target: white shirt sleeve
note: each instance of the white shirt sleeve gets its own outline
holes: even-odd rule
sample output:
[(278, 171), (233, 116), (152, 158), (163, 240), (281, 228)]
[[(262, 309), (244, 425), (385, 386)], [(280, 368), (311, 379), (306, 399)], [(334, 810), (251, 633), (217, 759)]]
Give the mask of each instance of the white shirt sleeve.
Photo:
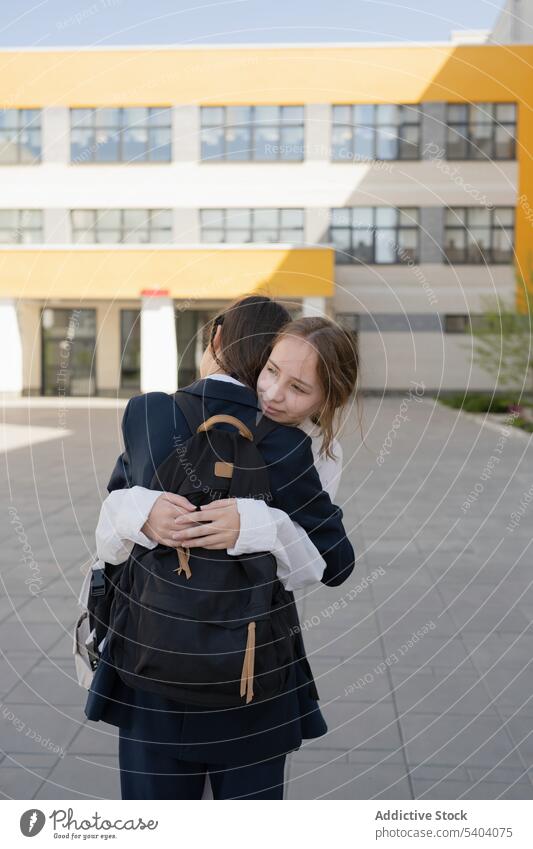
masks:
[(332, 502), (336, 496), (342, 472), (343, 462), (343, 454), (341, 445), (335, 438), (332, 443), (332, 450), (335, 457), (334, 459), (322, 455), (315, 460), (315, 466), (319, 475), (323, 488), (328, 494)]
[(271, 552), (276, 557), (278, 577), (286, 589), (291, 591), (321, 581), (326, 563), (302, 527), (291, 520), (287, 513), (279, 509), (268, 506), (264, 501), (251, 498), (236, 498), (240, 519), (240, 531), (236, 546), (227, 550), (229, 555), (235, 555), (265, 551)]
[[(236, 555), (261, 551), (270, 551), (275, 555), (277, 562), (277, 576), (287, 590), (296, 590), (320, 581), (326, 565), (324, 560), (302, 527), (280, 509), (268, 506), (265, 502), (248, 498), (236, 498), (240, 519), (240, 532), (235, 546), (227, 551), (231, 555)], [(342, 469), (342, 451), (339, 444), (335, 441), (333, 447), (335, 459), (320, 458), (316, 465), (322, 485), (333, 500), (337, 491)]]
[(142, 533), (141, 529), (145, 523), (156, 500), (162, 495), (161, 491), (153, 490), (138, 486), (115, 490), (108, 495), (102, 505), (99, 519), (95, 534), (96, 539), (97, 557), (102, 561), (117, 565), (127, 560), (133, 548), (136, 543), (150, 549), (154, 548), (157, 544)]

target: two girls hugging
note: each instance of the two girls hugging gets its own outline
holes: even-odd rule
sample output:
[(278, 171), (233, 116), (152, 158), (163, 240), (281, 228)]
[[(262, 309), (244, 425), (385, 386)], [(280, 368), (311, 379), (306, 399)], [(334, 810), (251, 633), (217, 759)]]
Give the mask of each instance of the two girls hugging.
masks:
[[(332, 587), (347, 581), (354, 567), (354, 551), (342, 524), (342, 510), (333, 504), (342, 471), (342, 452), (337, 436), (358, 397), (359, 357), (354, 336), (325, 317), (305, 317), (293, 320), (284, 306), (265, 296), (248, 296), (232, 304), (214, 319), (200, 366), (200, 379), (185, 389), (201, 396), (207, 415), (229, 414), (252, 426), (264, 415), (276, 424), (257, 445), (269, 472), (271, 501), (235, 497), (204, 504), (199, 511), (184, 496), (149, 489), (157, 466), (171, 453), (177, 441), (187, 440), (191, 434), (171, 394), (152, 392), (129, 399), (121, 425), (125, 447), (113, 470), (96, 532), (99, 565), (125, 563), (135, 544), (150, 548), (160, 545), (181, 548), (225, 549), (231, 556), (269, 551), (276, 557), (278, 579), (289, 593), (322, 584)], [(214, 799), (283, 799), (286, 755), (300, 747), (302, 740), (323, 736), (328, 728), (318, 705), (319, 697), (300, 633), (297, 654), (285, 690), (273, 699), (231, 708), (208, 710), (182, 704), (147, 691), (126, 686), (106, 654), (107, 638), (101, 643), (101, 657), (91, 685), (85, 711), (88, 718), (118, 726), (121, 791), (124, 799), (201, 799), (208, 778)]]

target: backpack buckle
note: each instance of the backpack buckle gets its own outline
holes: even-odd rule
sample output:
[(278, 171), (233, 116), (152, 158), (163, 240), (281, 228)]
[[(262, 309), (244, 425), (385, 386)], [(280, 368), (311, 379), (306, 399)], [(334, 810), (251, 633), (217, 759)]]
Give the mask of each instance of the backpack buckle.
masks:
[(105, 584), (104, 569), (101, 568), (97, 569), (93, 569), (92, 572), (90, 587), (90, 595), (94, 597), (102, 597), (105, 593)]

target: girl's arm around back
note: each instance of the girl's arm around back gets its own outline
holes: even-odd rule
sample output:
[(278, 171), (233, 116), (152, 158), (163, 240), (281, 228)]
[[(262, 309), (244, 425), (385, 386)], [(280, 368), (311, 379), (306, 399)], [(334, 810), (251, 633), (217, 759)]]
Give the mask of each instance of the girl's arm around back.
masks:
[(278, 427), (265, 437), (262, 443), (262, 453), (268, 466), (272, 496), (272, 506), (282, 509), (305, 530), (326, 563), (322, 579), (323, 583), (330, 586), (340, 585), (350, 576), (355, 564), (354, 550), (347, 536), (343, 523), (343, 513), (340, 507), (333, 504), (328, 494), (324, 491), (313, 461), (310, 438), (297, 428)]

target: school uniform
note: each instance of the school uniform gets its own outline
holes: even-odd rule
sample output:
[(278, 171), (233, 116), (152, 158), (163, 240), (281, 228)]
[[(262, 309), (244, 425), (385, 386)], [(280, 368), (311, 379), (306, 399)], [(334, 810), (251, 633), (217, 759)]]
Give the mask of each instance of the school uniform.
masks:
[[(215, 766), (220, 775), (226, 767), (225, 781), (226, 793), (238, 790), (240, 767), (246, 767), (249, 775), (254, 763), (261, 772), (268, 763), (279, 771), (287, 753), (298, 749), (303, 739), (318, 737), (326, 733), (327, 727), (318, 705), (318, 694), (300, 634), (297, 647), (298, 659), (292, 666), (286, 688), (278, 697), (266, 702), (212, 710), (183, 704), (124, 684), (109, 661), (105, 643), (84, 710), (89, 720), (106, 722), (120, 727), (121, 763), (141, 763), (139, 752), (148, 744), (152, 759), (158, 751), (163, 759), (197, 764), (200, 771), (207, 765)], [(321, 581), (334, 587), (347, 579), (354, 566), (354, 552), (342, 526), (342, 512), (323, 491), (313, 461), (310, 438), (297, 428), (278, 426), (269, 433), (259, 445), (259, 450), (268, 466), (273, 505), (288, 513), (307, 533), (327, 564)], [(108, 487), (110, 491), (135, 485), (149, 487), (158, 465), (174, 450), (177, 440), (186, 439), (190, 434), (185, 420), (173, 397), (164, 393), (150, 393), (130, 399), (123, 417), (124, 454), (118, 460)], [(209, 379), (197, 381), (185, 390), (202, 398), (205, 418), (220, 413), (232, 414), (253, 427), (259, 410), (256, 393), (243, 385)], [(134, 793), (148, 788), (136, 775)], [(130, 793), (126, 771), (121, 777), (124, 793)], [(162, 788), (152, 786), (147, 792), (161, 793)], [(131, 776), (147, 771), (131, 769)], [(158, 773), (157, 762), (155, 757), (153, 771)], [(265, 781), (272, 781), (272, 775), (266, 774)], [(141, 798), (168, 798), (149, 795)]]

